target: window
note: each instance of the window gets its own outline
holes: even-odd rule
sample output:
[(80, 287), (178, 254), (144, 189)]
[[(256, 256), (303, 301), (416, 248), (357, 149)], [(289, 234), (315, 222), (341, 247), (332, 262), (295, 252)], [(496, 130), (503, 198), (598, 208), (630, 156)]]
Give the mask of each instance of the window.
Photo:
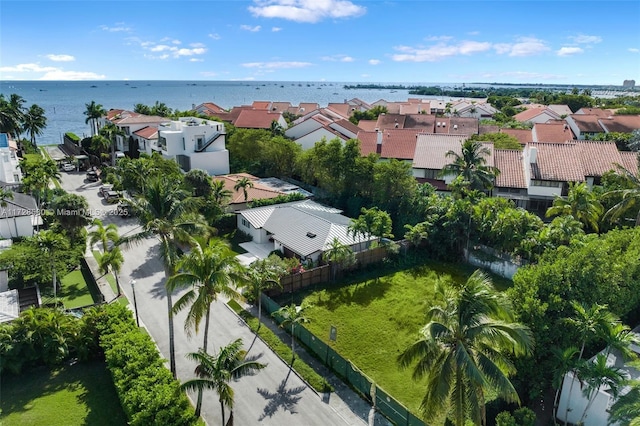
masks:
[(249, 223), (246, 219), (242, 218), (241, 221), (242, 225), (245, 227), (249, 228)]
[(531, 182), (531, 186), (546, 187), (554, 187), (556, 188), (561, 187), (561, 182), (556, 181), (540, 180), (532, 180)]
[(128, 136), (132, 133), (130, 133), (130, 128), (129, 126), (125, 126), (123, 127), (122, 128), (122, 129), (125, 135)]

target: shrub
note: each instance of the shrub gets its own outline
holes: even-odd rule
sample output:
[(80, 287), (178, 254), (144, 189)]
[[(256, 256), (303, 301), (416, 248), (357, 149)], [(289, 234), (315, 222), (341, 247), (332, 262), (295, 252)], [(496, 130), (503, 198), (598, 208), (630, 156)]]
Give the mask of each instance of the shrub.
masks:
[(137, 327), (132, 314), (124, 305), (113, 304), (105, 307), (103, 321), (99, 322), (100, 336), (100, 343), (105, 353), (105, 358), (122, 405), (131, 425), (167, 424), (174, 425), (195, 425), (197, 420), (185, 394), (180, 390), (178, 382), (166, 368), (151, 338)]

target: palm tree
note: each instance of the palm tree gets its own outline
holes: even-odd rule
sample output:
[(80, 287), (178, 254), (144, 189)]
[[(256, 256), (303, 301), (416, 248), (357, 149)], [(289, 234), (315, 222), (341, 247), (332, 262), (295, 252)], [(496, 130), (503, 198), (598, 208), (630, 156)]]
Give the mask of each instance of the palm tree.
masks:
[(533, 344), (531, 333), (527, 327), (513, 321), (513, 314), (508, 300), (494, 288), (489, 276), (477, 269), (464, 284), (437, 282), (436, 293), (441, 299), (440, 304), (433, 306), (427, 314), (427, 324), (420, 330), (420, 338), (406, 349), (398, 358), (400, 365), (405, 368), (414, 364), (413, 379), (427, 378), (427, 390), (420, 406), (428, 422), (450, 416), (456, 425), (463, 425), (468, 417), (476, 424), (486, 424), (484, 394), (490, 390), (510, 402), (519, 403), (519, 398), (508, 376), (516, 372), (510, 356), (526, 355), (531, 351)]
[[(244, 277), (243, 268), (226, 241), (213, 237), (204, 247), (197, 243), (188, 254), (178, 260), (176, 268), (180, 272), (168, 279), (167, 286), (168, 291), (173, 291), (179, 288), (191, 287), (173, 306), (173, 314), (190, 305), (189, 312), (184, 326), (186, 334), (191, 337), (191, 328), (194, 328), (197, 334), (201, 319), (205, 317), (204, 340), (201, 352), (207, 353), (211, 305), (221, 295), (233, 299), (238, 299), (242, 296), (236, 291), (237, 287), (243, 283)], [(196, 409), (199, 414), (202, 404), (202, 390), (199, 388)]]
[(556, 390), (554, 398), (553, 413), (552, 413), (554, 420), (557, 416), (557, 412), (559, 400), (560, 392), (566, 373), (573, 370), (577, 367), (575, 357), (579, 352), (578, 348), (572, 346), (562, 350), (556, 347), (552, 349), (554, 356), (554, 366), (555, 364), (553, 380), (553, 386)]
[(254, 186), (253, 182), (248, 178), (247, 177), (243, 177), (239, 179), (238, 180), (234, 186), (234, 190), (237, 191), (241, 189), (242, 189), (244, 197), (244, 201), (246, 202), (248, 198), (248, 189), (246, 188), (253, 188)]
[(272, 253), (268, 258), (254, 261), (248, 268), (248, 278), (247, 289), (254, 295), (258, 309), (258, 328), (261, 328), (261, 307), (262, 309), (261, 298), (262, 292), (275, 287), (281, 287), (280, 278), (288, 273), (286, 268), (282, 263), (280, 257)]
[[(230, 385), (231, 380), (254, 374), (267, 366), (254, 360), (247, 360), (247, 352), (242, 349), (242, 339), (238, 339), (219, 350), (217, 355), (210, 355), (202, 350), (186, 355), (190, 359), (197, 362), (195, 373), (198, 378), (187, 381), (181, 387), (186, 390), (197, 390), (201, 392), (205, 389), (214, 389), (218, 395), (222, 414), (222, 421), (221, 425), (225, 425), (225, 405), (230, 409), (230, 418), (233, 414), (234, 392)], [(196, 416), (200, 416), (200, 410), (196, 408)]]
[(122, 252), (119, 247), (115, 246), (108, 251), (103, 252), (98, 261), (98, 266), (101, 273), (106, 274), (111, 271), (115, 277), (117, 289), (117, 297), (121, 297), (122, 293), (118, 275), (124, 262), (124, 258)]
[[(619, 397), (610, 408), (609, 425), (616, 424), (624, 424), (630, 426), (640, 426), (640, 380), (629, 380), (625, 382), (630, 388), (626, 394)], [(630, 365), (637, 369), (640, 369), (640, 362), (636, 361), (630, 364)]]
[(56, 252), (68, 249), (68, 241), (61, 235), (51, 230), (45, 230), (40, 232), (39, 232), (33, 237), (33, 241), (35, 244), (50, 261), (52, 272), (52, 276), (54, 304), (57, 308), (57, 281), (55, 259), (56, 261)]
[(607, 364), (608, 358), (605, 354), (598, 354), (593, 362), (589, 362), (585, 363), (585, 367), (582, 371), (582, 375), (583, 381), (586, 385), (583, 390), (583, 394), (588, 400), (580, 419), (579, 424), (583, 424), (589, 408), (591, 407), (599, 392), (604, 386), (612, 396), (614, 400), (617, 398), (622, 385), (626, 378), (622, 369)]
[(26, 112), (24, 115), (24, 120), (22, 130), (28, 133), (30, 138), (31, 143), (35, 146), (36, 144), (36, 136), (42, 135), (43, 131), (46, 127), (47, 120), (44, 114), (45, 113), (44, 109), (35, 104), (33, 104)]
[[(136, 213), (142, 227), (142, 231), (136, 234), (121, 238), (120, 244), (126, 247), (153, 236), (160, 241), (160, 256), (162, 260), (166, 279), (174, 275), (177, 270), (176, 266), (179, 255), (178, 243), (195, 245), (194, 235), (205, 235), (209, 232), (204, 219), (201, 215), (193, 213), (197, 205), (187, 192), (182, 189), (180, 183), (173, 180), (165, 180), (161, 175), (150, 178), (142, 193), (131, 201), (132, 207)], [(170, 368), (175, 378), (176, 374), (175, 355), (172, 291), (167, 287), (167, 307), (169, 336)]]
[(216, 201), (219, 206), (221, 206), (226, 203), (227, 200), (232, 197), (233, 193), (229, 190), (225, 188), (224, 181), (220, 180), (214, 180), (212, 184), (211, 194), (212, 198)]
[(112, 123), (108, 123), (100, 130), (100, 134), (106, 138), (111, 142), (111, 165), (115, 166), (116, 161), (115, 149), (117, 141), (117, 136), (124, 136), (124, 131)]
[(355, 256), (351, 248), (343, 243), (335, 236), (329, 247), (323, 254), (325, 261), (331, 264), (332, 280), (335, 281), (338, 269), (348, 267), (355, 264), (356, 260)]
[(558, 197), (554, 198), (553, 205), (546, 211), (546, 216), (549, 217), (560, 215), (565, 216), (570, 215), (584, 225), (598, 232), (598, 223), (603, 213), (603, 208), (596, 195), (590, 190), (585, 182), (578, 183), (570, 182), (569, 187), (568, 198)]
[(119, 248), (120, 238), (117, 228), (115, 224), (109, 224), (105, 227), (100, 219), (95, 218), (91, 224), (97, 228), (88, 232), (90, 246), (100, 242), (103, 251), (102, 255), (98, 261), (98, 265), (101, 271), (106, 274), (111, 270), (115, 277), (117, 289), (117, 296), (120, 297), (122, 293), (118, 275), (124, 260), (120, 247)]
[(461, 176), (464, 181), (468, 183), (470, 189), (483, 191), (492, 189), (494, 185), (494, 181), (500, 172), (497, 168), (487, 165), (487, 159), (491, 154), (490, 148), (484, 146), (481, 141), (467, 140), (462, 143), (461, 154), (451, 150), (446, 153), (446, 157), (453, 157), (453, 162), (445, 166), (440, 173), (440, 176), (450, 175)]
[(277, 316), (281, 318), (280, 327), (284, 328), (290, 325), (291, 329), (292, 363), (295, 358), (295, 326), (303, 323), (307, 323), (311, 320), (306, 315), (306, 310), (310, 307), (309, 303), (304, 302), (299, 306), (292, 304), (285, 306), (272, 313), (272, 316)]
[(640, 206), (640, 176), (634, 174), (630, 171), (619, 165), (617, 165), (617, 174), (621, 176), (627, 181), (629, 188), (613, 190), (606, 192), (603, 196), (604, 199), (616, 197), (621, 200), (618, 202), (605, 213), (604, 218), (613, 221), (622, 217), (630, 211), (638, 210), (635, 220), (635, 226), (640, 226), (640, 209), (637, 208)]
[(10, 137), (12, 136), (17, 137), (21, 130), (23, 120), (24, 110), (23, 106), (24, 99), (18, 95), (12, 94), (9, 100), (5, 99), (4, 95), (0, 93), (0, 132), (7, 133)]
[[(577, 361), (577, 365), (582, 361), (585, 347), (588, 342), (593, 339), (607, 334), (619, 320), (607, 310), (607, 306), (603, 305), (595, 304), (587, 306), (572, 300), (571, 304), (575, 312), (576, 317), (567, 318), (566, 322), (574, 326), (580, 337), (581, 341), (581, 345)], [(568, 419), (570, 407), (570, 403), (577, 373), (574, 369), (570, 386), (565, 413), (564, 424), (568, 424)]]
[(86, 115), (85, 124), (91, 124), (91, 135), (93, 136), (99, 134), (99, 124), (98, 120), (106, 114), (106, 111), (101, 104), (97, 104), (92, 100), (90, 104), (85, 104), (86, 109), (83, 114)]

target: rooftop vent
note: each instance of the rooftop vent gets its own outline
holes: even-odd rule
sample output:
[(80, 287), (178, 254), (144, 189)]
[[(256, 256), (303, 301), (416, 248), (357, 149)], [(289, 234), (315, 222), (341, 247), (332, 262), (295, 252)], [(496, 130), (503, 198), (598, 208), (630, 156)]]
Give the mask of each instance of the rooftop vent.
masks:
[(316, 236), (317, 235), (311, 232), (307, 232), (306, 236), (309, 238), (315, 238)]

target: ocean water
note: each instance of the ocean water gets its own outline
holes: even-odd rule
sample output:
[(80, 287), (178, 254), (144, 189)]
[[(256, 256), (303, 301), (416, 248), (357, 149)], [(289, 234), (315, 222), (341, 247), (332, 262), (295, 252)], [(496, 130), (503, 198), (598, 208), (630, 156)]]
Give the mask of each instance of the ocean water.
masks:
[[(84, 114), (87, 105), (92, 101), (102, 105), (105, 110), (114, 109), (133, 109), (135, 104), (153, 105), (158, 101), (175, 110), (184, 111), (204, 102), (212, 102), (226, 109), (259, 101), (290, 102), (294, 105), (304, 102), (314, 102), (322, 106), (332, 103), (358, 98), (369, 103), (382, 99), (389, 101), (400, 101), (419, 96), (409, 95), (407, 90), (367, 89), (344, 89), (345, 85), (354, 85), (358, 83), (334, 82), (212, 81), (0, 81), (0, 92), (6, 97), (16, 93), (25, 99), (25, 106), (36, 104), (44, 109), (47, 120), (47, 127), (37, 139), (39, 145), (57, 144), (62, 142), (62, 135), (66, 132), (71, 132), (81, 137), (87, 136), (91, 133)], [(444, 85), (433, 83), (425, 83), (421, 85)]]

